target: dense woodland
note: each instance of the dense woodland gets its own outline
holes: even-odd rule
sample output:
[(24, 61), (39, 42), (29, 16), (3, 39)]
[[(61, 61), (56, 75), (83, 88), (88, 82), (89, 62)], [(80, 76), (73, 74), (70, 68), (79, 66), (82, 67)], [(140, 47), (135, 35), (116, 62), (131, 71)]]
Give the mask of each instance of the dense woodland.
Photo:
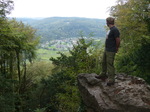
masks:
[(70, 17), (52, 17), (48, 18), (16, 18), (17, 21), (22, 21), (23, 23), (31, 25), (33, 28), (37, 29), (37, 35), (43, 37), (40, 40), (41, 43), (43, 43), (47, 41), (51, 41), (52, 40), (57, 39), (57, 40), (69, 38), (76, 38), (80, 36), (80, 34), (81, 30), (85, 35), (87, 35), (91, 33), (93, 33), (93, 37), (99, 37), (97, 38), (104, 37), (105, 35), (105, 27), (104, 29), (105, 24), (106, 24), (104, 19), (92, 19), (88, 18)]
[[(13, 9), (13, 2), (10, 0), (0, 0), (0, 57), (0, 112), (85, 112), (85, 107), (81, 99), (77, 86), (77, 82), (76, 78), (79, 73), (95, 73), (99, 74), (101, 70), (101, 59), (103, 51), (103, 47), (99, 44), (93, 45), (93, 40), (85, 40), (83, 34), (80, 35), (81, 38), (78, 41), (73, 47), (73, 49), (69, 49), (69, 53), (65, 54), (60, 52), (60, 56), (56, 58), (50, 57), (49, 62), (36, 61), (36, 51), (38, 47), (40, 40), (36, 33), (36, 29), (34, 29), (30, 26), (21, 22), (16, 21), (15, 19), (11, 19), (11, 20), (6, 17)], [(116, 6), (112, 6), (110, 10), (110, 15), (116, 18), (116, 26), (120, 29), (121, 35), (121, 46), (117, 54), (115, 64), (117, 72), (123, 72), (132, 75), (136, 76), (141, 77), (146, 80), (146, 82), (150, 84), (150, 0), (118, 0), (118, 4)]]

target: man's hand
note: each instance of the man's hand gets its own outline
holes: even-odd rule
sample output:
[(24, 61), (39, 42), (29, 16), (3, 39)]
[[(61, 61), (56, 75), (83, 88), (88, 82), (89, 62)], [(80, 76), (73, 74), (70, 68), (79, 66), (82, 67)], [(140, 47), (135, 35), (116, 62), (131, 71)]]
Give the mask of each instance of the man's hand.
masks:
[(120, 38), (118, 36), (116, 39), (116, 51), (117, 53), (120, 46)]

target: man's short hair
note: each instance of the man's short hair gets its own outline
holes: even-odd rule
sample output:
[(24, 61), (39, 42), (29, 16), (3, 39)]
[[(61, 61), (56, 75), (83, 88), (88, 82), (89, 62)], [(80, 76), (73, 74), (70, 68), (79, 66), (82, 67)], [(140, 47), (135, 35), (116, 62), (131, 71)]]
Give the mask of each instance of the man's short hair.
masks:
[(113, 17), (109, 17), (107, 18), (106, 19), (107, 23), (110, 24), (114, 25), (115, 19)]

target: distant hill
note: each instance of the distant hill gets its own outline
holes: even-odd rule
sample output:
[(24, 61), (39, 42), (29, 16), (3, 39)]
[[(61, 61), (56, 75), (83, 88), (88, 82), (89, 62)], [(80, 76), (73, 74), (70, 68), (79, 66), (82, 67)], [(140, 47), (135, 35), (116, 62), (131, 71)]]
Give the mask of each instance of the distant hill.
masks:
[(69, 17), (52, 17), (50, 18), (17, 18), (18, 21), (21, 21), (32, 26), (33, 28), (37, 29), (37, 35), (41, 36), (41, 42), (44, 42), (52, 40), (57, 39), (67, 38), (80, 37), (80, 32), (82, 31), (84, 35), (84, 36), (88, 36), (91, 33), (93, 33), (94, 36), (92, 37), (102, 38), (100, 37), (105, 37), (105, 30), (104, 28), (105, 24), (105, 20), (103, 19), (93, 19), (87, 18)]

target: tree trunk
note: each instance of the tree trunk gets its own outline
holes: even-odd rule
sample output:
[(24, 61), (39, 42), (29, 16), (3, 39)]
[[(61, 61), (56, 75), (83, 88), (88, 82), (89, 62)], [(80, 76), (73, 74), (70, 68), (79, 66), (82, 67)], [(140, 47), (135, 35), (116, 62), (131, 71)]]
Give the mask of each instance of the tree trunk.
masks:
[(20, 61), (19, 52), (20, 51), (16, 50), (17, 61), (17, 65), (18, 73), (19, 85), (21, 84), (21, 76), (20, 65)]

